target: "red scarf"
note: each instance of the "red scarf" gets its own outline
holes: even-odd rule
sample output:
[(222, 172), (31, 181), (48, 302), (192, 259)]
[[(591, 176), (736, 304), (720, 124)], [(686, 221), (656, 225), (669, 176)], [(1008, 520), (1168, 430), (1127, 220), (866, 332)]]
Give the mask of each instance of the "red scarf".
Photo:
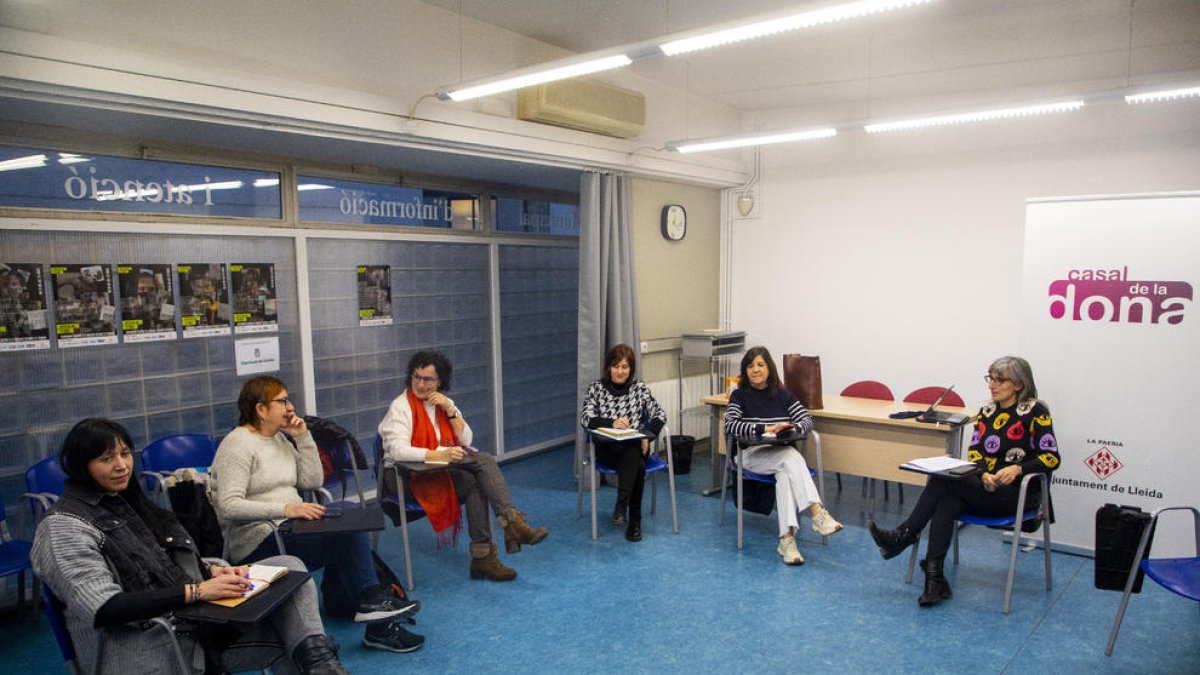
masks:
[[(409, 479), (409, 487), (413, 496), (425, 511), (438, 539), (438, 549), (454, 543), (462, 528), (460, 507), (449, 471), (412, 472)], [(438, 450), (439, 438), (451, 440), (453, 445), (460, 445), (446, 413), (439, 407), (435, 409), (437, 428), (436, 432), (423, 403), (410, 388), (405, 392), (412, 414), (412, 426), (411, 445), (429, 450)]]

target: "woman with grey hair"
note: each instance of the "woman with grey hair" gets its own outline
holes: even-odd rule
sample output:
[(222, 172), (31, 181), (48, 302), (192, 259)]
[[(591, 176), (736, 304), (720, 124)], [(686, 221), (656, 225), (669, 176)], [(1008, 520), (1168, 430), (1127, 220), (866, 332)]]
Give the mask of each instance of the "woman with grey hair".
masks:
[[(918, 541), (922, 530), (929, 524), (930, 532), (926, 558), (920, 562), (926, 578), (924, 590), (918, 601), (921, 607), (931, 606), (953, 595), (943, 573), (943, 564), (952, 536), (957, 516), (967, 511), (987, 516), (1000, 517), (1014, 514), (1019, 496), (1020, 476), (1027, 473), (1050, 473), (1060, 465), (1060, 459), (1050, 412), (1046, 404), (1038, 399), (1031, 368), (1025, 358), (1005, 356), (993, 361), (984, 377), (992, 398), (977, 414), (967, 459), (979, 466), (979, 473), (960, 479), (931, 475), (913, 510), (905, 521), (893, 530), (880, 530), (872, 520), (868, 526), (883, 559), (891, 559)], [(1031, 509), (1040, 502), (1039, 483), (1032, 483), (1027, 499)]]

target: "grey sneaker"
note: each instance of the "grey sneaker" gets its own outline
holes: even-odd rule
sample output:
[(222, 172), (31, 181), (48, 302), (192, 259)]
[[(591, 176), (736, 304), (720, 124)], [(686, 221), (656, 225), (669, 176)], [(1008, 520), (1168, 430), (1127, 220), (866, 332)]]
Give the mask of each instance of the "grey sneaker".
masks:
[(777, 553), (783, 558), (783, 562), (788, 565), (801, 565), (805, 562), (803, 557), (798, 549), (794, 535), (789, 534), (780, 537), (777, 549)]
[(828, 536), (843, 530), (843, 525), (834, 519), (828, 511), (823, 509), (818, 514), (813, 517), (811, 529), (821, 536)]
[(364, 590), (360, 598), (359, 604), (353, 620), (359, 623), (371, 623), (388, 620), (403, 614), (417, 611), (421, 605), (415, 600), (400, 598), (390, 586), (377, 585)]

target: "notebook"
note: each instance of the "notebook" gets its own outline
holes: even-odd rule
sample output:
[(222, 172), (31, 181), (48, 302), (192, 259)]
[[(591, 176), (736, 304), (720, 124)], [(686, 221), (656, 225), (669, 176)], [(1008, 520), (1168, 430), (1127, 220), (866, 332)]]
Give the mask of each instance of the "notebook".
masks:
[(937, 399), (930, 405), (928, 409), (920, 414), (916, 419), (921, 422), (930, 423), (941, 423), (955, 425), (963, 424), (970, 419), (968, 415), (960, 413), (955, 413), (936, 411), (935, 407), (940, 404), (947, 394), (954, 389), (953, 384), (941, 393)]
[(636, 429), (620, 429), (605, 427), (600, 427), (591, 431), (595, 434), (613, 440), (629, 440), (647, 438), (644, 434)]
[(208, 600), (207, 602), (228, 607), (235, 607), (268, 588), (271, 582), (279, 579), (288, 573), (288, 568), (280, 566), (260, 565), (251, 565), (248, 574), (251, 584), (250, 588), (246, 591), (242, 597), (229, 598), (216, 600)]

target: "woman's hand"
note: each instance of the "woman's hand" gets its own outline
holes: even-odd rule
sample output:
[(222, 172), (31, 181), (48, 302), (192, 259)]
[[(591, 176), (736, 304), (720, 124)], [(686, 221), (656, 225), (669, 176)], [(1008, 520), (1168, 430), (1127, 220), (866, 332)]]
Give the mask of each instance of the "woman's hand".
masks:
[(251, 582), (243, 575), (230, 573), (229, 570), (238, 568), (224, 568), (221, 574), (198, 584), (198, 591), (197, 600), (212, 600), (241, 597), (250, 587)]
[(234, 566), (224, 567), (216, 564), (209, 566), (209, 575), (211, 579), (225, 574), (233, 574), (244, 578), (249, 572), (249, 566)]
[(626, 429), (630, 428), (630, 421), (626, 418), (622, 417), (614, 420), (613, 424), (613, 428), (618, 429)]
[(436, 450), (427, 451), (426, 457), (426, 461), (453, 463), (461, 462), (467, 454), (463, 448), (458, 446), (444, 446)]
[(1008, 485), (1014, 482), (1022, 473), (1022, 469), (1020, 465), (1009, 465), (995, 473), (994, 483), (998, 486)]
[(775, 434), (781, 429), (789, 426), (788, 422), (777, 424), (769, 425), (764, 428), (764, 433), (768, 433)]
[(650, 441), (646, 438), (642, 438), (641, 442), (643, 457), (648, 456), (650, 449)]
[(298, 415), (292, 414), (280, 429), (285, 433), (293, 438), (302, 435), (308, 431), (307, 426), (303, 418)]
[(440, 392), (435, 392), (429, 396), (427, 400), (434, 405), (443, 409), (443, 410), (447, 415), (452, 417), (456, 415), (458, 411), (449, 398)]
[(319, 519), (323, 516), (325, 509), (324, 505), (308, 502), (285, 504), (284, 511), (285, 518), (311, 520)]

